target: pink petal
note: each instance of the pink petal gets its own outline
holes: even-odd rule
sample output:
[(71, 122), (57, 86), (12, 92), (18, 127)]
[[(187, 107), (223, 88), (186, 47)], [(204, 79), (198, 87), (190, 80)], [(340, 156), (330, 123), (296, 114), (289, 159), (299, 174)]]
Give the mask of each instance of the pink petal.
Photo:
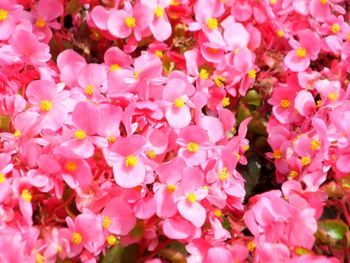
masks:
[(296, 55), (295, 50), (291, 50), (286, 56), (284, 60), (285, 65), (290, 69), (295, 72), (298, 72), (306, 70), (310, 63), (310, 59), (308, 57), (300, 58)]
[(315, 111), (316, 107), (315, 101), (311, 93), (306, 91), (300, 91), (297, 95), (295, 99), (295, 108), (302, 116), (306, 116), (305, 117), (310, 115)]
[(185, 200), (181, 200), (177, 205), (179, 212), (183, 217), (189, 221), (195, 226), (197, 227), (201, 227), (204, 223), (206, 219), (206, 212), (202, 205), (196, 202), (194, 203), (190, 203)]
[(179, 218), (169, 218), (164, 220), (163, 227), (164, 234), (169, 238), (174, 239), (184, 239), (188, 237), (191, 233), (192, 228), (191, 224), (187, 221), (183, 219)]
[(145, 166), (138, 160), (137, 166), (133, 167), (125, 167), (125, 165), (123, 162), (119, 162), (114, 165), (113, 170), (114, 178), (117, 184), (122, 187), (127, 188), (132, 188), (138, 186), (143, 182), (145, 178), (146, 172)]

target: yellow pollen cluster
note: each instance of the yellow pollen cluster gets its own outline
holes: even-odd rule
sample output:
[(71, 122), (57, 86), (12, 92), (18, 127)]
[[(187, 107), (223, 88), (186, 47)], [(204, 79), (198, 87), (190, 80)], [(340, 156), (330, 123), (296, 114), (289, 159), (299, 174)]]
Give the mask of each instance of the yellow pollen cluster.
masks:
[(117, 64), (114, 64), (110, 65), (110, 69), (109, 67), (110, 71), (115, 71), (121, 69), (121, 67)]
[(328, 94), (328, 99), (332, 101), (334, 101), (339, 97), (339, 93), (337, 92), (332, 92)]
[(181, 108), (185, 106), (185, 103), (183, 99), (182, 98), (178, 98), (174, 100), (174, 106), (178, 108)]
[(194, 153), (198, 152), (199, 148), (199, 145), (197, 143), (193, 142), (189, 142), (187, 145), (187, 150), (192, 153)]
[(21, 196), (22, 197), (24, 201), (29, 202), (30, 202), (32, 198), (32, 194), (31, 193), (28, 189), (24, 189), (23, 191), (22, 189)]
[(159, 57), (157, 58), (162, 58), (163, 56), (163, 52), (159, 50), (156, 50), (154, 54), (155, 54), (155, 56)]
[(72, 161), (68, 161), (65, 165), (66, 166), (64, 166), (66, 170), (71, 171), (76, 171), (77, 169), (78, 168), (76, 163)]
[(47, 112), (51, 110), (53, 106), (53, 105), (52, 101), (48, 100), (44, 100), (40, 102), (40, 107), (41, 111), (43, 111)]
[(108, 229), (110, 226), (112, 222), (111, 221), (110, 217), (108, 216), (103, 216), (102, 223), (103, 228)]
[(85, 93), (88, 95), (93, 95), (95, 87), (94, 85), (90, 84), (88, 84), (85, 89)]
[(340, 25), (338, 23), (334, 23), (331, 27), (331, 31), (335, 34), (339, 32), (340, 30)]
[(0, 9), (0, 22), (3, 21), (5, 21), (8, 17), (9, 14), (7, 10), (3, 9)]
[(277, 0), (270, 0), (270, 4), (275, 5), (277, 2)]
[(219, 180), (223, 181), (230, 177), (230, 173), (228, 171), (227, 167), (225, 167), (220, 171), (219, 172)]
[(134, 79), (138, 79), (140, 74), (140, 70), (136, 70), (133, 75)]
[(81, 129), (79, 129), (74, 132), (74, 137), (79, 140), (82, 140), (86, 138), (86, 133)]
[(167, 191), (170, 193), (172, 193), (176, 191), (177, 190), (177, 186), (173, 184), (170, 184), (166, 186)]
[(256, 78), (256, 70), (254, 69), (252, 69), (248, 71), (248, 76), (251, 80), (252, 79)]
[(217, 19), (213, 18), (208, 18), (207, 23), (208, 28), (212, 30), (213, 29), (217, 29), (218, 27), (218, 23)]
[(305, 156), (301, 158), (301, 164), (304, 166), (306, 166), (310, 164), (311, 162), (311, 158), (307, 156)]
[(294, 170), (293, 170), (289, 173), (288, 178), (288, 179), (292, 179), (298, 176), (298, 172)]
[(136, 21), (134, 17), (128, 16), (127, 18), (126, 16), (124, 23), (125, 21), (125, 25), (129, 28), (134, 28), (136, 25)]
[(209, 74), (207, 70), (205, 69), (201, 69), (199, 73), (199, 77), (201, 80), (205, 80), (209, 78)]
[(148, 158), (153, 159), (157, 158), (156, 157), (156, 153), (152, 150), (149, 150), (147, 153)]
[(82, 241), (82, 237), (81, 234), (77, 232), (73, 232), (71, 239), (72, 243), (77, 244), (75, 245), (79, 245)]
[(214, 215), (219, 218), (222, 217), (222, 211), (219, 209), (215, 209), (214, 211)]
[(215, 83), (218, 87), (222, 87), (225, 83), (226, 80), (225, 77), (221, 76), (218, 76), (214, 78), (214, 81)]
[(290, 106), (291, 102), (290, 100), (286, 99), (282, 99), (280, 102), (280, 106), (283, 108), (288, 108)]
[(252, 241), (250, 241), (247, 245), (247, 249), (251, 252), (253, 252), (254, 251), (256, 247), (256, 243)]
[(187, 196), (186, 200), (191, 203), (195, 203), (197, 200), (197, 198), (195, 194), (193, 193), (189, 193)]
[(321, 144), (321, 142), (315, 139), (313, 139), (310, 143), (310, 148), (313, 150), (318, 150), (320, 148)]
[(5, 182), (6, 180), (5, 174), (4, 174), (0, 172), (0, 184)]
[(19, 138), (21, 135), (21, 131), (18, 129), (16, 129), (13, 134), (14, 138)]
[(112, 246), (116, 244), (118, 240), (117, 239), (114, 235), (111, 234), (107, 236), (106, 239), (107, 243)]
[(222, 106), (225, 107), (229, 106), (230, 104), (230, 98), (229, 97), (225, 97), (221, 102)]
[(40, 18), (36, 20), (35, 25), (40, 28), (41, 28), (45, 27), (46, 23), (44, 19)]
[(325, 4), (324, 5), (328, 3), (328, 0), (320, 0), (321, 4)]
[(277, 36), (281, 38), (284, 37), (284, 31), (281, 29), (277, 31)]
[(281, 159), (282, 158), (282, 154), (280, 150), (278, 149), (273, 152), (273, 157), (277, 160)]
[(297, 51), (295, 51), (297, 56), (300, 58), (302, 58), (306, 57), (307, 53), (307, 50), (305, 48), (299, 47), (299, 48), (295, 50)]
[(350, 34), (347, 34), (346, 39), (348, 41), (350, 41)]
[(163, 16), (164, 14), (164, 10), (161, 6), (157, 6), (155, 10), (154, 11), (155, 16), (159, 18)]
[(136, 157), (137, 156), (130, 155), (126, 157), (125, 162), (125, 166), (128, 167), (134, 167), (136, 166), (138, 161)]
[(45, 262), (45, 258), (42, 254), (38, 252), (35, 257), (35, 263), (44, 263)]
[(109, 144), (113, 144), (116, 140), (116, 137), (112, 135), (108, 136), (107, 140)]

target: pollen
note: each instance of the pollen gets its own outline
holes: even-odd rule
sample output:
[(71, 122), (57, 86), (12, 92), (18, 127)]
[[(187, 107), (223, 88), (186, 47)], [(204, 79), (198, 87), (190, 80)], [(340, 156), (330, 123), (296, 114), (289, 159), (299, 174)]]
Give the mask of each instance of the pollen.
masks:
[(297, 171), (293, 170), (289, 173), (288, 178), (288, 179), (292, 179), (298, 176), (299, 175)]
[(159, 18), (163, 16), (164, 14), (164, 10), (161, 6), (157, 6), (155, 10), (154, 11), (155, 16)]
[(85, 89), (85, 93), (88, 95), (93, 95), (95, 87), (94, 85), (90, 84), (88, 84)]
[(155, 54), (155, 56), (159, 57), (157, 58), (162, 58), (164, 54), (163, 53), (162, 51), (158, 50), (156, 50), (154, 54)]
[(138, 79), (139, 78), (140, 70), (136, 70), (133, 75), (134, 79)]
[(82, 241), (82, 237), (81, 234), (77, 232), (73, 232), (71, 239), (72, 243), (77, 244), (75, 245), (79, 245)]
[(214, 80), (215, 84), (219, 87), (221, 87), (225, 84), (226, 78), (222, 76), (218, 76), (214, 78)]
[(152, 150), (149, 150), (147, 153), (148, 158), (153, 159), (157, 158), (156, 157), (156, 153)]
[(230, 98), (229, 97), (225, 97), (221, 102), (222, 106), (225, 107), (229, 106), (230, 104)]
[(209, 78), (209, 74), (207, 70), (205, 69), (201, 69), (199, 73), (199, 77), (201, 80), (205, 80)]
[(183, 99), (182, 98), (178, 98), (174, 100), (174, 106), (178, 108), (181, 108), (185, 106), (185, 103)]
[(111, 67), (109, 68), (111, 72), (112, 71), (116, 71), (122, 68), (117, 64), (113, 64), (109, 66)]
[(295, 50), (297, 51), (295, 51), (297, 56), (300, 58), (302, 58), (306, 57), (307, 53), (306, 49), (305, 48), (299, 47), (299, 48)]
[(256, 247), (256, 243), (254, 241), (250, 241), (247, 245), (247, 249), (251, 252), (253, 252), (254, 251)]
[(16, 129), (13, 134), (14, 138), (18, 138), (22, 136), (20, 135), (22, 135), (20, 130), (18, 129)]
[(340, 30), (341, 29), (339, 24), (338, 23), (334, 23), (331, 27), (331, 31), (335, 34), (339, 32)]
[(277, 0), (270, 0), (270, 4), (273, 5), (275, 5), (277, 2)]
[(125, 166), (128, 167), (134, 167), (136, 166), (138, 161), (136, 156), (130, 155), (126, 157), (125, 162)]
[(22, 189), (21, 196), (22, 197), (24, 201), (29, 202), (32, 200), (32, 196), (31, 192), (27, 189), (24, 189), (23, 191)]
[(37, 253), (35, 257), (35, 263), (45, 263), (45, 258), (41, 253)]
[(136, 25), (136, 21), (134, 17), (128, 16), (127, 18), (126, 16), (124, 23), (125, 21), (125, 25), (129, 28), (134, 28)]
[(108, 229), (110, 226), (112, 222), (111, 221), (110, 217), (108, 216), (103, 216), (102, 223), (103, 228)]
[(76, 171), (77, 169), (78, 168), (76, 163), (72, 161), (68, 161), (65, 165), (66, 166), (64, 166), (66, 170), (71, 171)]
[(250, 145), (248, 143), (247, 145), (245, 145), (242, 147), (242, 151), (245, 152), (249, 150), (250, 149)]
[(327, 97), (328, 97), (329, 100), (334, 101), (339, 97), (339, 93), (337, 92), (332, 92), (330, 93), (329, 93)]
[(277, 160), (281, 159), (282, 158), (282, 154), (280, 150), (278, 149), (273, 152), (273, 157)]
[(248, 71), (248, 77), (251, 79), (255, 79), (256, 77), (256, 70), (254, 69), (252, 69)]
[(320, 0), (320, 3), (325, 5), (326, 4), (328, 3), (328, 0)]
[(51, 110), (53, 106), (53, 105), (52, 101), (48, 100), (44, 100), (40, 102), (40, 107), (41, 111), (43, 111), (47, 112)]
[(346, 40), (349, 41), (350, 41), (350, 32), (348, 35), (347, 33)]
[(40, 18), (36, 20), (35, 25), (40, 28), (42, 28), (46, 26), (46, 23), (44, 19)]
[(280, 101), (280, 105), (282, 108), (286, 108), (285, 109), (290, 107), (291, 103), (291, 101), (287, 99), (283, 99)]
[(197, 143), (193, 142), (189, 142), (187, 145), (187, 150), (192, 153), (194, 153), (198, 152), (199, 148), (199, 145)]
[(6, 180), (5, 174), (4, 174), (0, 172), (0, 184), (5, 182)]
[(214, 211), (214, 215), (219, 218), (223, 216), (221, 215), (223, 215), (221, 210), (219, 209), (215, 209)]
[(112, 135), (108, 136), (107, 140), (109, 144), (113, 144), (116, 140), (116, 137)]
[(218, 27), (218, 23), (217, 19), (213, 18), (208, 18), (207, 23), (208, 28), (212, 30), (215, 29), (219, 28)]
[(8, 11), (4, 9), (0, 9), (0, 22), (3, 21), (7, 20), (8, 16), (9, 16), (9, 12)]
[(116, 244), (118, 240), (117, 239), (114, 235), (111, 234), (107, 236), (106, 240), (108, 244), (112, 246)]
[(58, 244), (56, 248), (56, 252), (59, 253), (61, 253), (63, 249), (62, 246)]
[(221, 171), (220, 169), (219, 176), (219, 180), (222, 181), (223, 181), (230, 177), (230, 173), (228, 171), (227, 167), (224, 167)]
[(197, 198), (195, 194), (193, 193), (189, 193), (187, 196), (186, 200), (191, 203), (195, 203), (197, 200)]
[(177, 186), (173, 184), (170, 184), (166, 186), (167, 191), (170, 193), (172, 193), (176, 191), (177, 190)]
[(86, 138), (86, 133), (81, 129), (79, 129), (74, 132), (74, 137), (79, 140), (82, 140)]
[(277, 36), (281, 38), (284, 37), (285, 34), (283, 30), (282, 31), (281, 29), (277, 31)]
[(318, 150), (320, 148), (321, 144), (322, 143), (318, 140), (314, 139), (310, 142), (310, 148), (313, 150)]
[(311, 158), (309, 156), (305, 156), (301, 158), (301, 164), (304, 166), (306, 166), (310, 164), (311, 162)]

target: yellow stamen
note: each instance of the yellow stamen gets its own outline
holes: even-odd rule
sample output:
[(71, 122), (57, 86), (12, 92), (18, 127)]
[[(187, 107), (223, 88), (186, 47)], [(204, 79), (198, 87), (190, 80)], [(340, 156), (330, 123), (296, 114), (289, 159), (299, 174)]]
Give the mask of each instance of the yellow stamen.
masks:
[(134, 17), (132, 17), (128, 16), (127, 18), (126, 16), (124, 23), (125, 21), (125, 25), (129, 28), (134, 28), (136, 25), (136, 21)]
[(103, 228), (108, 229), (110, 226), (112, 222), (111, 221), (110, 217), (108, 216), (103, 216), (102, 223)]
[(40, 28), (42, 28), (46, 26), (46, 23), (44, 19), (40, 18), (36, 20), (35, 25)]
[(230, 104), (230, 98), (229, 97), (225, 97), (221, 102), (222, 106), (225, 107), (229, 106)]
[(107, 140), (109, 144), (113, 144), (116, 140), (116, 137), (112, 135), (108, 136)]
[(208, 18), (207, 23), (208, 28), (212, 30), (215, 29), (219, 28), (218, 27), (218, 22), (216, 18)]
[(283, 30), (281, 29), (277, 31), (277, 36), (281, 38), (284, 37), (284, 33), (285, 34)]
[(59, 253), (61, 253), (63, 249), (62, 246), (58, 244), (56, 248), (56, 252)]
[(148, 158), (153, 159), (157, 158), (156, 157), (156, 153), (152, 150), (149, 150), (147, 153)]
[(133, 75), (134, 79), (138, 79), (139, 77), (139, 75), (141, 71), (140, 70), (136, 70)]
[(278, 149), (273, 152), (273, 157), (277, 160), (281, 159), (282, 158), (282, 154), (280, 150)]
[(214, 79), (215, 84), (219, 87), (221, 87), (225, 84), (226, 78), (222, 76), (218, 76), (215, 78)]
[(191, 193), (190, 192), (187, 196), (187, 198), (186, 198), (188, 202), (193, 203), (195, 203), (197, 200), (197, 198), (195, 194)]
[(292, 179), (298, 176), (298, 172), (294, 170), (293, 170), (289, 173), (288, 178), (288, 179)]
[(68, 161), (65, 165), (66, 166), (64, 166), (66, 170), (71, 171), (76, 171), (77, 169), (78, 168), (76, 163), (72, 161)]
[(82, 237), (81, 234), (77, 232), (73, 232), (71, 239), (72, 243), (77, 244), (75, 245), (79, 245), (82, 241)]
[(0, 9), (0, 22), (4, 21), (8, 18), (9, 14), (9, 13), (8, 11), (4, 9)]
[(118, 240), (117, 239), (114, 235), (111, 234), (107, 236), (106, 240), (108, 244), (112, 246), (116, 244)]
[(79, 129), (74, 132), (74, 137), (79, 140), (82, 140), (86, 138), (86, 133), (81, 129)]
[(332, 101), (334, 101), (339, 97), (339, 93), (337, 92), (332, 92), (328, 94), (328, 99)]
[(324, 5), (328, 3), (328, 0), (320, 0), (321, 4), (325, 4)]
[(23, 191), (22, 189), (21, 196), (24, 200), (24, 201), (29, 202), (30, 202), (32, 198), (32, 194), (31, 193), (28, 189), (24, 189)]
[(185, 106), (185, 103), (183, 99), (182, 98), (178, 98), (174, 100), (174, 106), (178, 108), (181, 108)]
[(5, 182), (6, 180), (5, 174), (4, 174), (0, 172), (0, 184)]
[(300, 47), (295, 51), (296, 53), (296, 54), (299, 58), (303, 58), (306, 57), (307, 53), (306, 49), (301, 47)]
[(177, 190), (177, 186), (173, 184), (170, 184), (166, 186), (167, 191), (170, 193), (172, 193), (176, 191)]
[(256, 70), (254, 69), (252, 69), (248, 71), (248, 76), (251, 80), (252, 79), (256, 78)]
[(223, 216), (221, 215), (223, 215), (221, 210), (219, 209), (215, 209), (214, 211), (214, 215), (219, 218)]
[(319, 108), (322, 106), (322, 100), (317, 100), (316, 103), (316, 107)]
[(310, 148), (313, 150), (318, 150), (320, 148), (321, 144), (322, 143), (318, 140), (314, 139), (310, 142)]
[(138, 161), (136, 156), (130, 155), (126, 157), (125, 162), (125, 166), (128, 167), (135, 167), (137, 165)]
[(280, 101), (280, 105), (282, 108), (286, 108), (290, 107), (291, 103), (291, 101), (287, 99), (283, 99)]
[(242, 149), (244, 152), (249, 150), (250, 149), (250, 145), (248, 143), (246, 146), (245, 144), (242, 148)]
[(90, 84), (88, 84), (85, 89), (85, 93), (88, 95), (93, 95), (95, 87), (94, 85)]
[(331, 31), (335, 34), (339, 32), (340, 30), (341, 29), (339, 24), (338, 23), (334, 23), (331, 27)]
[(350, 41), (350, 32), (348, 35), (347, 33), (346, 40), (349, 41)]
[(114, 64), (110, 65), (110, 69), (109, 67), (110, 71), (115, 71), (121, 69), (121, 67), (117, 64)]
[(13, 134), (14, 138), (16, 138), (16, 139), (20, 137), (21, 137), (21, 131), (18, 129), (16, 129)]
[(155, 10), (154, 11), (155, 16), (159, 18), (163, 16), (164, 14), (164, 10), (161, 6), (157, 6)]
[(199, 73), (199, 77), (201, 80), (205, 80), (208, 79), (209, 75), (208, 71), (205, 69), (201, 69)]
[(40, 107), (41, 111), (43, 111), (47, 112), (51, 110), (53, 106), (53, 105), (52, 101), (48, 100), (44, 100), (40, 102)]
[(311, 158), (307, 156), (305, 156), (301, 158), (301, 164), (304, 166), (306, 166), (310, 164), (311, 162)]
[(228, 171), (227, 167), (224, 167), (223, 169), (219, 171), (219, 180), (222, 181), (223, 181), (230, 177), (230, 173)]
[(35, 263), (45, 263), (45, 258), (42, 254), (38, 252), (35, 257)]
[(199, 148), (199, 145), (197, 143), (193, 142), (189, 142), (187, 145), (187, 150), (192, 153), (194, 153), (198, 152)]
[(254, 241), (250, 241), (247, 245), (247, 249), (251, 252), (253, 252), (254, 251), (256, 247), (256, 243)]
[(273, 5), (275, 5), (277, 2), (277, 0), (270, 0), (270, 4)]
[(163, 52), (159, 50), (156, 50), (154, 54), (155, 54), (155, 56), (159, 57), (157, 58), (162, 58), (163, 56)]

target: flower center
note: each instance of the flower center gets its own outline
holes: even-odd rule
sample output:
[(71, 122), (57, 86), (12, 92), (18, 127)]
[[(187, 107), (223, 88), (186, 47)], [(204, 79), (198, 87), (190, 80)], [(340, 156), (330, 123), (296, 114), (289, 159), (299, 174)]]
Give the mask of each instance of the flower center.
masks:
[(219, 180), (223, 181), (227, 179), (228, 177), (229, 179), (230, 174), (227, 169), (227, 167), (224, 167), (219, 173)]
[(90, 84), (88, 84), (85, 89), (85, 93), (88, 95), (93, 95), (95, 87), (94, 85)]
[(16, 129), (13, 134), (14, 138), (19, 138), (21, 135), (21, 131), (18, 129)]
[(252, 79), (256, 78), (256, 70), (254, 69), (252, 69), (248, 71), (248, 76), (251, 80)]
[(116, 137), (112, 135), (108, 136), (107, 140), (109, 144), (113, 144), (116, 140)]
[(313, 150), (318, 150), (320, 148), (321, 144), (321, 142), (315, 139), (313, 139), (310, 143), (310, 148)]
[(4, 174), (0, 172), (0, 184), (5, 182), (6, 180), (5, 174)]
[(110, 226), (112, 222), (111, 221), (111, 220), (109, 216), (103, 216), (102, 224), (103, 228), (108, 229)]
[(331, 27), (331, 31), (335, 34), (339, 32), (340, 30), (340, 25), (338, 23), (334, 23)]
[(273, 152), (273, 157), (277, 160), (281, 159), (282, 158), (282, 154), (280, 150), (278, 149)]
[(187, 150), (192, 153), (194, 153), (198, 152), (199, 148), (199, 145), (197, 143), (193, 142), (189, 142), (187, 145)]
[(215, 217), (219, 217), (218, 218), (222, 217), (222, 215), (223, 215), (221, 210), (219, 209), (215, 209), (214, 212)]
[(65, 165), (66, 166), (64, 166), (66, 170), (71, 171), (76, 171), (77, 169), (78, 168), (76, 163), (72, 161), (68, 161)]
[(199, 77), (201, 80), (205, 80), (208, 79), (209, 75), (208, 71), (205, 69), (201, 69), (199, 73)]
[(226, 80), (225, 77), (221, 76), (217, 76), (214, 80), (215, 84), (219, 87), (222, 87), (225, 83)]
[(154, 11), (155, 16), (159, 18), (163, 16), (164, 14), (164, 10), (161, 6), (157, 6), (155, 10)]
[(280, 106), (283, 108), (288, 108), (290, 106), (291, 102), (290, 100), (286, 99), (282, 99), (280, 102)]
[(136, 157), (132, 155), (130, 155), (126, 157), (125, 162), (125, 166), (128, 167), (134, 167), (136, 166), (138, 161)]
[(332, 92), (328, 94), (328, 98), (332, 101), (336, 100), (339, 96), (339, 93), (337, 92)]
[(188, 202), (193, 203), (195, 203), (197, 200), (197, 198), (195, 194), (194, 193), (190, 193), (186, 196), (188, 197), (186, 198)]
[(303, 58), (306, 57), (307, 53), (306, 49), (301, 47), (300, 47), (295, 51), (296, 53), (296, 54), (299, 58)]
[(306, 166), (310, 164), (311, 162), (311, 158), (307, 156), (305, 156), (301, 158), (301, 164), (304, 166)]
[(157, 158), (156, 157), (156, 153), (152, 150), (150, 150), (146, 153), (148, 157), (148, 158), (153, 159)]
[(82, 238), (81, 234), (77, 232), (73, 232), (71, 239), (71, 240), (74, 244), (78, 245), (82, 242)]
[(230, 98), (229, 97), (225, 97), (221, 102), (223, 107), (226, 107), (230, 105)]
[(277, 36), (281, 38), (282, 37), (284, 36), (284, 31), (281, 29), (277, 31)]
[(168, 192), (172, 193), (176, 191), (177, 187), (177, 186), (173, 184), (169, 184), (169, 186), (168, 184), (166, 188)]
[(183, 99), (182, 98), (178, 98), (174, 100), (174, 106), (178, 108), (180, 108), (184, 107), (185, 103)]
[(48, 100), (44, 100), (40, 102), (40, 109), (43, 111), (47, 112), (51, 110), (53, 106), (53, 105), (52, 101)]
[(298, 172), (294, 170), (293, 170), (289, 173), (288, 178), (288, 179), (292, 179), (298, 176)]
[(79, 129), (74, 132), (74, 137), (77, 139), (82, 140), (86, 138), (86, 133), (81, 129)]
[(320, 0), (321, 4), (325, 4), (324, 5), (328, 3), (328, 0)]
[(46, 23), (44, 19), (40, 18), (38, 20), (37, 18), (35, 25), (40, 28), (41, 28), (45, 27)]
[(9, 14), (7, 10), (3, 9), (0, 9), (0, 22), (3, 21), (5, 21), (8, 17)]
[(112, 246), (117, 243), (117, 239), (114, 235), (110, 234), (111, 235), (108, 235), (106, 239), (108, 244)]
[(138, 79), (139, 77), (139, 75), (141, 71), (140, 70), (136, 70), (133, 74), (134, 79)]
[(24, 201), (29, 202), (30, 202), (32, 198), (32, 194), (31, 193), (28, 189), (24, 189), (23, 191), (22, 189), (21, 196), (22, 197)]
[(125, 21), (125, 25), (129, 28), (134, 28), (136, 25), (136, 21), (134, 17), (128, 16), (127, 18), (126, 16), (124, 23)]
[(212, 30), (215, 29), (217, 29), (218, 25), (218, 23), (217, 19), (213, 18), (208, 18), (207, 23), (208, 28)]
[(115, 71), (120, 69), (121, 67), (117, 64), (112, 64), (110, 67), (110, 71)]

